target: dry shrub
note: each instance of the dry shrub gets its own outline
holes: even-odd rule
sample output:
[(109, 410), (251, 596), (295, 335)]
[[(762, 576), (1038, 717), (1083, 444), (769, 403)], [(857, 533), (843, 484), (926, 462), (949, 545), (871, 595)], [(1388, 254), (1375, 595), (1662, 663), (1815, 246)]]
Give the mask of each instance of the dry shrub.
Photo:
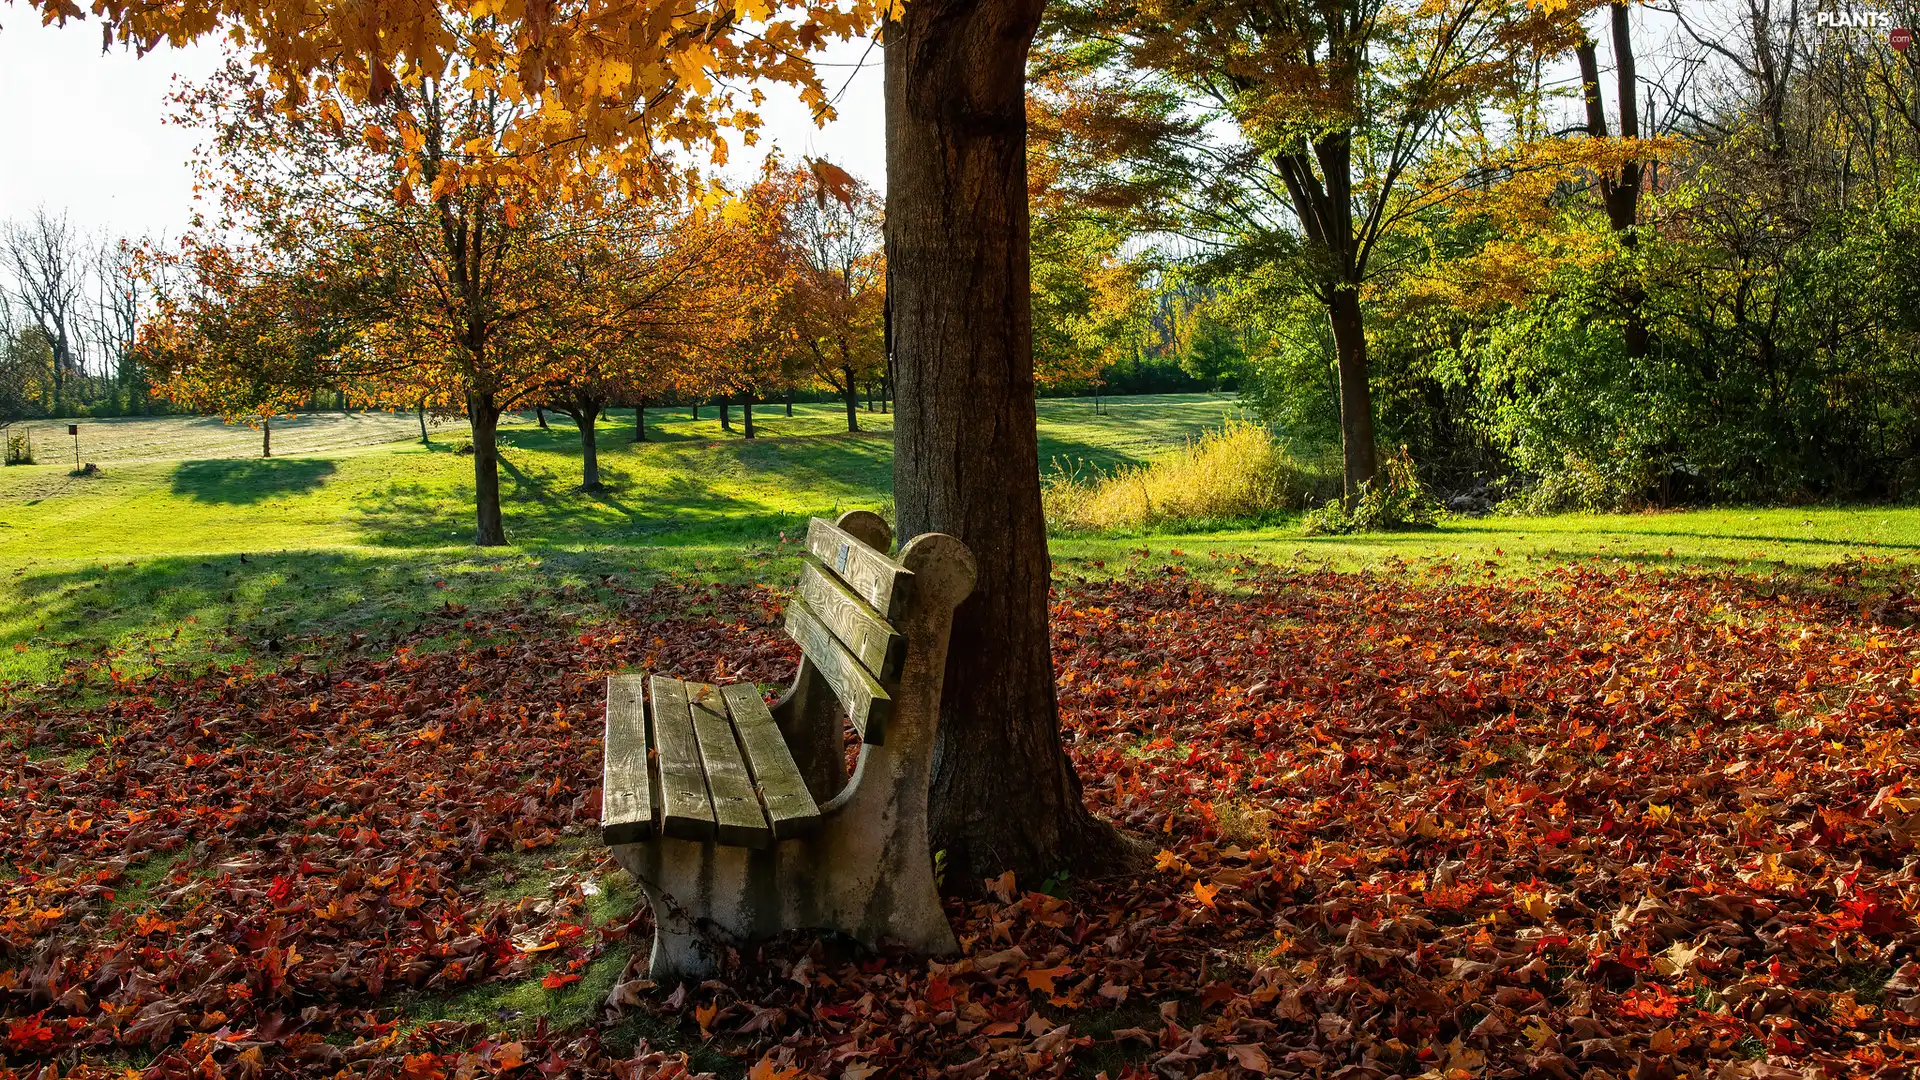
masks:
[(1206, 432), (1173, 452), (1142, 465), (1122, 467), (1112, 474), (1057, 468), (1045, 485), (1044, 502), (1049, 526), (1058, 531), (1120, 530), (1179, 525), (1189, 527), (1264, 518), (1279, 512), (1302, 509), (1336, 487), (1332, 473), (1323, 466), (1301, 462), (1262, 425), (1229, 419), (1220, 429)]

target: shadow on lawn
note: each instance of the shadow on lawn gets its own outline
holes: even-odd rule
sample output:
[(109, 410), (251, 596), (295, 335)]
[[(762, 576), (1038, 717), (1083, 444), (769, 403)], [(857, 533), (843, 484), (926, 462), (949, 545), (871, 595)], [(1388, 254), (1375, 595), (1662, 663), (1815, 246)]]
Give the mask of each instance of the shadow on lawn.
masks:
[(257, 503), (274, 497), (304, 493), (319, 488), (338, 469), (332, 460), (315, 458), (278, 458), (274, 459), (222, 459), (185, 461), (174, 469), (171, 479), (172, 492), (199, 502), (238, 505)]

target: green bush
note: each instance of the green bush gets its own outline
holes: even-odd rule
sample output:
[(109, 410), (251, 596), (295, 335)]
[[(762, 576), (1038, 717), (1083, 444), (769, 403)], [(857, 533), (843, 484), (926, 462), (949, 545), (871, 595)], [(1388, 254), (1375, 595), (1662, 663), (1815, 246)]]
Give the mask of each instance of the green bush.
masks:
[(1077, 469), (1059, 469), (1046, 480), (1043, 497), (1048, 522), (1054, 529), (1068, 531), (1123, 529), (1249, 520), (1304, 506), (1331, 488), (1334, 478), (1326, 467), (1299, 462), (1264, 426), (1231, 419), (1220, 428), (1190, 441), (1181, 449), (1141, 465), (1122, 468), (1113, 473), (1084, 475)]
[(1360, 532), (1390, 531), (1434, 527), (1443, 511), (1421, 481), (1410, 455), (1403, 449), (1385, 462), (1374, 480), (1364, 484), (1352, 510), (1348, 510), (1340, 500), (1334, 500), (1308, 513), (1303, 520), (1303, 535), (1336, 535)]

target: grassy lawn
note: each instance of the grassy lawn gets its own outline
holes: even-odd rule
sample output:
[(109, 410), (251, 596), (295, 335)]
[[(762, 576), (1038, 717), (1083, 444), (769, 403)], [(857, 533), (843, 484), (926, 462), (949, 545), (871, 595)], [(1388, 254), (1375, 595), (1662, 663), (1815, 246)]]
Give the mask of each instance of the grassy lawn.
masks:
[[(842, 407), (831, 403), (757, 409), (757, 440), (721, 431), (714, 407), (648, 411), (649, 443), (632, 444), (632, 414), (623, 410), (599, 430), (607, 492), (578, 491), (578, 435), (564, 418), (542, 431), (525, 415), (503, 427), (503, 499), (511, 548), (489, 552), (471, 548), (471, 459), (454, 451), (458, 428), (442, 429), (431, 446), (390, 439), (417, 431), (410, 416), (311, 417), (289, 423), (272, 460), (230, 455), (235, 446), (254, 448), (254, 433), (194, 417), (118, 422), (122, 458), (86, 453), (104, 466), (98, 477), (71, 477), (65, 464), (0, 469), (0, 679), (41, 683), (72, 662), (101, 663), (124, 675), (157, 653), (230, 659), (273, 651), (283, 639), (317, 633), (390, 631), (434, 608), (548, 594), (556, 605), (589, 613), (612, 601), (611, 586), (674, 572), (714, 578), (783, 580), (793, 569), (781, 546), (812, 515), (888, 503), (891, 416), (861, 412), (862, 433), (845, 433)], [(1725, 510), (1628, 516), (1461, 520), (1421, 533), (1308, 539), (1285, 519), (1252, 531), (1058, 538), (1052, 548), (1062, 571), (1094, 574), (1142, 557), (1210, 562), (1209, 555), (1249, 552), (1271, 559), (1354, 568), (1423, 560), (1489, 561), (1518, 570), (1540, 560), (1595, 558), (1696, 567), (1813, 568), (1848, 559), (1911, 561), (1920, 550), (1920, 510), (1876, 508)], [(1177, 444), (1237, 409), (1228, 394), (1115, 399), (1098, 415), (1086, 399), (1040, 403), (1042, 468), (1076, 462), (1107, 470)], [(328, 450), (303, 451), (298, 432)]]

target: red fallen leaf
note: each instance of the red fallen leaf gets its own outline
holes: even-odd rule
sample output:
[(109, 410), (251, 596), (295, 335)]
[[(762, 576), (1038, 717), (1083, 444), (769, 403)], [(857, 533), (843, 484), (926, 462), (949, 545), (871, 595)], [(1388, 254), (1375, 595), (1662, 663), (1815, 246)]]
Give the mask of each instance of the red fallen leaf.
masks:
[(543, 988), (549, 990), (558, 990), (581, 980), (581, 976), (578, 974), (554, 972), (544, 976), (541, 982)]
[(432, 1053), (406, 1054), (402, 1062), (402, 1074), (409, 1080), (444, 1080), (447, 1074), (442, 1064), (440, 1055)]

